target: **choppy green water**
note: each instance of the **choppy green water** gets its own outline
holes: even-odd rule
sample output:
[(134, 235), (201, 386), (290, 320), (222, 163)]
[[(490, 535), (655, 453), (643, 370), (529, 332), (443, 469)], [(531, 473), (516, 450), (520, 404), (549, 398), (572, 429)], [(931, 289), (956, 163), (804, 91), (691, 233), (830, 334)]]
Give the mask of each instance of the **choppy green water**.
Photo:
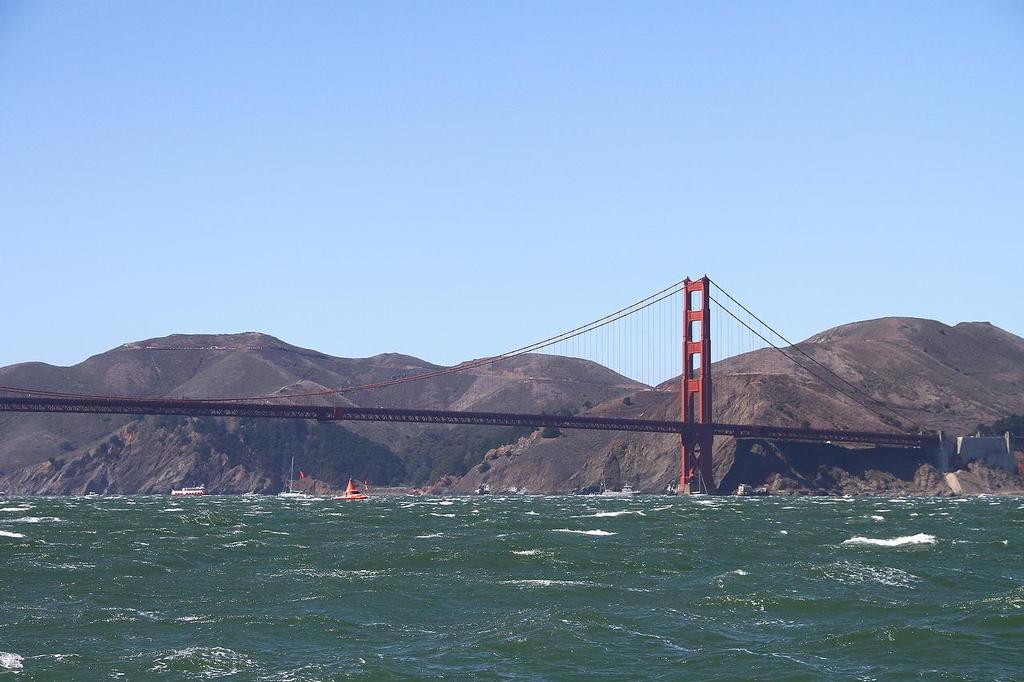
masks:
[(360, 504), (239, 497), (193, 499), (115, 498), (0, 498), (0, 674), (32, 679), (194, 679), (234, 675), (237, 679), (306, 680), (345, 678), (556, 679), (1019, 679), (1024, 673), (1024, 502), (1012, 498), (855, 500), (832, 499), (530, 498), (390, 498)]

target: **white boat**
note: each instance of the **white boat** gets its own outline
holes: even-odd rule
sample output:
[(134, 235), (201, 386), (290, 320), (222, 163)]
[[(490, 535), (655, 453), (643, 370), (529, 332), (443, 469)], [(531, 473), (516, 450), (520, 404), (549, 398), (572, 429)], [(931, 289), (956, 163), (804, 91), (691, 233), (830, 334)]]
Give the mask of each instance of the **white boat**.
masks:
[(310, 499), (313, 497), (305, 493), (293, 491), (294, 463), (294, 456), (291, 460), (288, 491), (281, 491), (277, 496), (281, 498), (296, 499)]
[(617, 491), (608, 489), (604, 490), (600, 493), (601, 496), (610, 497), (630, 497), (636, 494), (631, 485), (626, 484), (621, 488), (623, 489)]
[(172, 496), (192, 497), (204, 496), (207, 495), (204, 484), (199, 486), (185, 487), (178, 489), (174, 489), (170, 492)]
[(739, 484), (735, 493), (736, 496), (766, 496), (770, 494), (766, 486), (756, 487), (750, 486), (750, 484)]

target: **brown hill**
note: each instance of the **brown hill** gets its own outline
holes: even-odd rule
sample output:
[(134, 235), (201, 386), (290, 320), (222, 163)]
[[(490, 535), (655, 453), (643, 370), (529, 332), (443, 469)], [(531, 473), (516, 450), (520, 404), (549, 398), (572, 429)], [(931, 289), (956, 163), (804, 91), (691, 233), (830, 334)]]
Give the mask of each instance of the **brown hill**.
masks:
[[(486, 481), (492, 488), (556, 493), (596, 485), (630, 483), (646, 492), (661, 492), (678, 478), (678, 439), (670, 436), (566, 431), (558, 435), (512, 429), (374, 424), (308, 426), (209, 420), (136, 419), (82, 415), (5, 415), (0, 423), (0, 491), (60, 493), (94, 491), (163, 492), (170, 486), (203, 481), (220, 492), (271, 491), (281, 488), (289, 454), (299, 453), (311, 475), (329, 487), (350, 473), (380, 483), (427, 483), (449, 474), (463, 475), (451, 487), (467, 493)], [(1024, 411), (1024, 340), (986, 323), (945, 324), (913, 318), (886, 318), (846, 325), (818, 334), (799, 344), (799, 349), (896, 411), (875, 413), (769, 350), (748, 353), (714, 364), (715, 416), (718, 421), (881, 430), (943, 429), (954, 434), (968, 433), (977, 424)], [(250, 333), (230, 335), (179, 335), (127, 344), (68, 368), (30, 362), (0, 369), (0, 384), (108, 395), (206, 397), (300, 393), (372, 383), (438, 368), (406, 354), (384, 354), (368, 358), (341, 358), (294, 346), (267, 335)], [(556, 411), (671, 419), (679, 414), (678, 379), (651, 389), (589, 361), (545, 355), (525, 355), (457, 374), (370, 391), (301, 399), (324, 403), (401, 406), (459, 410)], [(742, 466), (735, 467), (737, 444), (721, 438), (716, 443), (716, 479), (731, 484), (739, 477), (780, 476), (800, 490), (848, 479), (835, 472), (822, 476), (818, 463), (849, 472), (857, 467), (847, 452), (799, 451), (769, 444), (740, 443)], [(922, 490), (935, 482), (923, 475)]]
[[(952, 434), (970, 433), (977, 424), (1024, 411), (1024, 340), (987, 323), (963, 323), (951, 326), (930, 320), (894, 317), (849, 324), (820, 333), (797, 345), (802, 351), (875, 399), (892, 406), (894, 412), (867, 410), (860, 402), (871, 402), (844, 386), (861, 401), (852, 400), (772, 350), (755, 351), (713, 364), (715, 421), (872, 430), (944, 430)], [(469, 491), (486, 482), (494, 490), (519, 489), (538, 492), (561, 492), (603, 484), (614, 488), (625, 482), (647, 492), (662, 492), (679, 478), (679, 443), (677, 437), (646, 434), (608, 434), (564, 431), (558, 438), (543, 439), (536, 433), (512, 445), (490, 451), (484, 461), (455, 485), (456, 490)], [(593, 413), (675, 419), (680, 411), (678, 378), (653, 389), (635, 392), (627, 404), (619, 397), (593, 407)], [(737, 445), (729, 439), (716, 439), (715, 480), (723, 481), (732, 469)], [(815, 367), (813, 371), (836, 386), (842, 382)], [(804, 458), (804, 469), (815, 460)], [(806, 478), (806, 473), (794, 472), (792, 476)]]
[[(178, 335), (126, 344), (67, 368), (31, 362), (0, 368), (0, 384), (89, 394), (158, 397), (212, 398), (311, 392), (378, 382), (439, 368), (414, 357), (388, 353), (368, 358), (340, 358), (291, 345), (268, 335), (248, 333), (228, 335)], [(208, 452), (215, 460), (225, 449), (268, 446), (276, 436), (260, 432), (241, 444), (217, 432), (221, 451), (209, 443), (215, 431), (209, 424), (205, 435), (177, 422), (158, 429), (150, 418), (143, 429), (132, 418), (88, 415), (29, 415), (5, 414), (0, 419), (0, 490), (62, 492), (83, 491), (90, 481), (102, 480), (122, 492), (163, 491), (168, 485), (200, 480), (223, 480), (222, 490), (245, 492), (255, 485), (263, 490), (280, 486), (282, 453), (239, 476), (206, 470), (194, 459), (195, 450)], [(583, 360), (541, 355), (525, 355), (448, 376), (371, 391), (303, 398), (321, 403), (519, 411), (577, 409), (587, 400), (595, 402), (634, 391), (641, 385), (599, 365)], [(404, 474), (415, 482), (464, 469), (463, 460), (475, 464), (487, 449), (522, 435), (508, 429), (361, 424), (342, 429), (361, 438), (348, 445), (369, 453), (374, 442), (405, 463)], [(128, 457), (153, 461), (125, 468), (119, 458)], [(338, 443), (344, 436), (334, 433), (321, 437)], [(381, 480), (384, 484), (409, 481)]]

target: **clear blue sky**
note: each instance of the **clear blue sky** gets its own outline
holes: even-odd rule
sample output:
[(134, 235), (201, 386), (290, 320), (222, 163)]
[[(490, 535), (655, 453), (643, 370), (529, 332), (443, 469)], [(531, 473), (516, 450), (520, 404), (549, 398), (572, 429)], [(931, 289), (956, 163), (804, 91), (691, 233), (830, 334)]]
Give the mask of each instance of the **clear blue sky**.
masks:
[(455, 3), (47, 2), (0, 0), (0, 365), (32, 359), (67, 365), (124, 342), (177, 332), (263, 331), (302, 345), (349, 357), (401, 350), (442, 364), (499, 352), (585, 322), (685, 277), (708, 273), (793, 338), (841, 323), (889, 315), (989, 321), (1024, 335), (1024, 4), (1011, 0), (956, 2)]

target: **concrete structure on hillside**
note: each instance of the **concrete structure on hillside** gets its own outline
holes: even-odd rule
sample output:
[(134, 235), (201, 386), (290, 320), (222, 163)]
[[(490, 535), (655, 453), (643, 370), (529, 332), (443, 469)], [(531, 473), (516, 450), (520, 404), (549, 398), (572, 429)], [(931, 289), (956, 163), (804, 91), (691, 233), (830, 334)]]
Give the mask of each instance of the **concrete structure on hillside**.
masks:
[(1013, 473), (1017, 472), (1017, 464), (1014, 445), (1011, 434), (1007, 432), (1002, 436), (976, 436), (958, 437), (956, 451), (959, 458), (964, 464), (974, 461), (980, 461), (989, 466), (998, 467)]
[(945, 472), (950, 471), (950, 465), (956, 453), (956, 442), (950, 440), (945, 431), (938, 431), (938, 437), (939, 441), (936, 447), (933, 449), (934, 463), (939, 472)]

